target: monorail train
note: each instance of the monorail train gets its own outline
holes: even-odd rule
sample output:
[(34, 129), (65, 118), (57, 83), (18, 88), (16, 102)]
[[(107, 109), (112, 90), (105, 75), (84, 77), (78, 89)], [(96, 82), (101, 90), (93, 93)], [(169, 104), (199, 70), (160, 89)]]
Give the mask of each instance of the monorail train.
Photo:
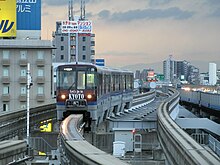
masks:
[(186, 91), (182, 89), (180, 91), (180, 100), (184, 102), (193, 103), (193, 104), (207, 108), (209, 108), (220, 112), (220, 94), (216, 94), (204, 92), (198, 91)]
[[(122, 112), (126, 109), (130, 108), (132, 103), (133, 97), (133, 73), (130, 71), (115, 69), (111, 69), (106, 67), (98, 66), (91, 64), (85, 64), (80, 63), (76, 64), (71, 64), (61, 65), (57, 67), (57, 71), (56, 76), (57, 76), (56, 89), (57, 113), (57, 119), (62, 120), (66, 117), (71, 114), (83, 114), (85, 122), (92, 124), (92, 128), (96, 125), (97, 125), (109, 117), (117, 115)], [(88, 129), (91, 128), (89, 125)]]

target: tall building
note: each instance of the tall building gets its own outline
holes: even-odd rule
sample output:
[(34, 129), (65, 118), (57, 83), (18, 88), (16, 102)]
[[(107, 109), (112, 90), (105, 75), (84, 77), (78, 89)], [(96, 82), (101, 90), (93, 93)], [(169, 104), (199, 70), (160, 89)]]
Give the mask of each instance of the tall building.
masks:
[[(83, 62), (94, 63), (95, 49), (95, 34), (89, 33), (71, 32), (67, 32), (63, 30), (62, 22), (65, 22), (65, 19), (64, 21), (60, 21), (56, 22), (56, 31), (52, 33), (53, 39), (53, 45), (56, 49), (53, 50), (53, 62), (56, 63), (81, 62)], [(85, 16), (85, 2), (81, 2), (81, 15), (79, 16), (74, 16), (73, 13), (73, 4), (71, 0), (69, 2), (69, 9), (68, 13), (69, 19), (67, 24), (71, 24), (77, 22), (87, 23), (90, 22), (92, 21), (88, 21)], [(75, 26), (79, 26), (81, 25), (77, 25)]]
[(165, 77), (165, 81), (169, 82), (173, 82), (173, 81), (175, 77), (176, 76), (174, 72), (175, 70), (174, 65), (175, 67), (174, 63), (174, 59), (173, 61), (172, 56), (171, 54), (168, 59), (164, 61), (163, 62), (163, 73)]
[(189, 64), (189, 69), (187, 70), (189, 70), (188, 74), (189, 72), (187, 79), (187, 81), (191, 84), (198, 84), (196, 85), (200, 84), (200, 76), (199, 69), (197, 67), (190, 65)]
[(190, 66), (189, 62), (188, 62), (184, 60), (185, 61), (177, 61), (173, 62), (175, 63), (175, 70), (174, 72), (176, 73), (176, 77), (180, 80), (182, 81), (186, 81), (188, 79), (189, 69), (189, 64)]
[(217, 67), (215, 63), (209, 63), (209, 85), (216, 85), (217, 79)]
[(141, 74), (140, 70), (136, 70), (135, 75), (135, 79), (140, 79), (141, 78)]
[[(9, 20), (9, 24), (13, 25), (11, 29), (9, 27), (7, 34), (3, 31), (0, 31), (0, 111), (12, 111), (22, 109), (26, 109), (27, 99), (26, 95), (27, 91), (26, 84), (27, 86), (27, 64), (30, 63), (31, 68), (30, 72), (32, 77), (33, 85), (30, 90), (30, 108), (51, 103), (52, 97), (52, 91), (51, 80), (52, 76), (51, 72), (52, 62), (52, 45), (51, 41), (45, 40), (40, 40), (41, 30), (41, 1), (27, 1), (27, 3), (22, 3), (21, 1), (11, 0), (4, 1), (0, 1), (1, 10), (0, 11), (1, 19)], [(14, 7), (9, 10), (5, 6), (10, 7)], [(10, 18), (7, 16), (11, 16), (14, 15), (14, 17)], [(7, 14), (3, 16), (2, 12)], [(0, 20), (0, 22), (4, 22), (4, 20)], [(13, 19), (17, 16), (17, 19)]]
[(168, 57), (170, 58), (164, 61), (163, 62), (163, 72), (165, 77), (165, 81), (167, 81), (173, 83), (174, 81), (177, 82), (177, 80), (184, 82), (186, 82), (192, 84), (199, 84), (199, 69), (194, 66), (193, 66), (188, 62), (184, 60), (185, 61), (174, 61), (171, 56)]

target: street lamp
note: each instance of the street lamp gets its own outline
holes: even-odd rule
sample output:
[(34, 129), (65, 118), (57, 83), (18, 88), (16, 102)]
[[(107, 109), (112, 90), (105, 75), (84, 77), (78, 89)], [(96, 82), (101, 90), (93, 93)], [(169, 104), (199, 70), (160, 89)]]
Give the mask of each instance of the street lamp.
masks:
[(30, 87), (34, 84), (32, 82), (32, 78), (30, 72), (30, 63), (28, 63), (27, 66), (27, 144), (29, 149), (29, 117), (30, 119), (29, 115), (30, 111), (29, 113), (29, 103), (30, 97), (29, 99), (30, 91)]

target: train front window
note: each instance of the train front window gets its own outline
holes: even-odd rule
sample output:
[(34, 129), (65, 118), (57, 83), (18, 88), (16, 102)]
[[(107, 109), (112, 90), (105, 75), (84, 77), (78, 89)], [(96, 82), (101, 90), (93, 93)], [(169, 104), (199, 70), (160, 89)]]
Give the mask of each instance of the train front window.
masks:
[(60, 87), (62, 87), (64, 89), (75, 89), (76, 83), (75, 84), (76, 80), (76, 72), (74, 71), (63, 71), (61, 75), (60, 76), (61, 79), (60, 83)]
[(77, 89), (85, 89), (85, 81), (86, 83), (85, 78), (85, 71), (78, 71), (77, 82)]
[(95, 87), (95, 78), (94, 74), (90, 73), (90, 75), (88, 72), (87, 77), (87, 89), (94, 89)]
[(92, 89), (96, 89), (96, 73), (94, 69), (95, 68), (65, 68), (61, 70), (58, 70), (57, 75), (57, 88), (68, 90), (77, 90)]

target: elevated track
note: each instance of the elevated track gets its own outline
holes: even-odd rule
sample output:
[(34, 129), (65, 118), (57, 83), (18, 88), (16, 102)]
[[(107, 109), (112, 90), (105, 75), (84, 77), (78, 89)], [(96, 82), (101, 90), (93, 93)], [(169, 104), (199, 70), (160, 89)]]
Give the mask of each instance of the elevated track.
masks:
[(178, 108), (179, 100), (179, 92), (173, 89), (169, 89), (169, 91), (170, 97), (161, 104), (158, 110), (158, 136), (161, 146), (165, 153), (168, 163), (170, 164), (177, 165), (175, 164), (182, 165), (187, 165), (185, 164), (196, 165), (200, 164), (203, 165), (215, 165), (220, 164), (220, 160), (219, 157), (212, 152), (209, 151), (200, 145), (184, 131), (171, 119), (170, 114), (176, 109), (174, 108)]

